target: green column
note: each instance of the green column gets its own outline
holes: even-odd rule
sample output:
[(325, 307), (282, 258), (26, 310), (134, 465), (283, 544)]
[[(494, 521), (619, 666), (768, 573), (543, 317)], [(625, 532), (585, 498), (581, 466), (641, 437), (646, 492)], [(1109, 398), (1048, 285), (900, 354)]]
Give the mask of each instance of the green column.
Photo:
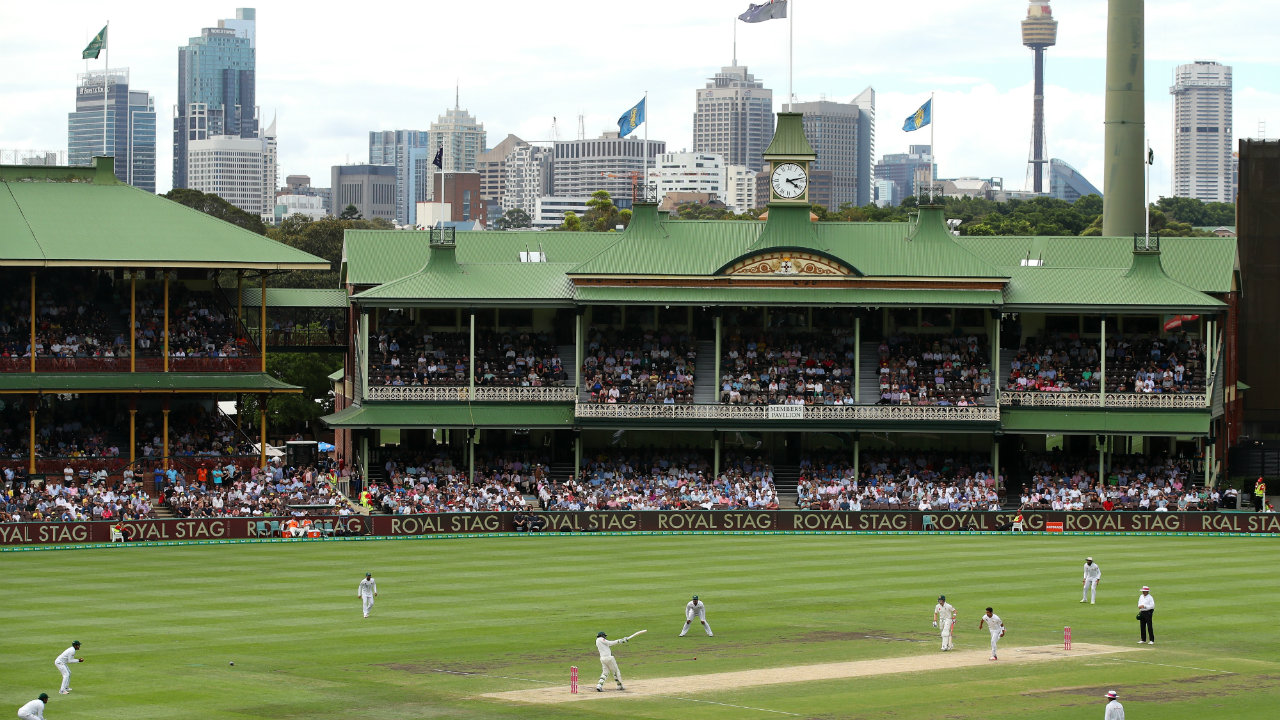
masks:
[(993, 310), (992, 317), (992, 329), (990, 333), (990, 338), (992, 343), (991, 358), (992, 401), (995, 406), (999, 406), (1001, 382), (1000, 348), (1001, 344), (1001, 313)]
[(468, 434), (468, 458), (469, 482), (474, 484), (475, 476), (475, 445), (479, 438), (480, 429), (474, 427)]
[(584, 348), (583, 327), (584, 319), (582, 313), (578, 312), (575, 315), (575, 324), (574, 328), (575, 336), (575, 398), (581, 394), (583, 385), (582, 378), (584, 355)]
[(720, 434), (715, 432), (713, 442), (713, 473), (712, 477), (713, 481), (719, 476), (722, 446), (722, 440)]
[(359, 315), (358, 326), (357, 351), (360, 364), (360, 386), (356, 389), (362, 401), (366, 398), (369, 384), (369, 320), (369, 314), (362, 309)]
[(582, 443), (580, 434), (574, 438), (574, 467), (571, 475), (571, 479), (576, 479), (581, 467), (582, 449)]

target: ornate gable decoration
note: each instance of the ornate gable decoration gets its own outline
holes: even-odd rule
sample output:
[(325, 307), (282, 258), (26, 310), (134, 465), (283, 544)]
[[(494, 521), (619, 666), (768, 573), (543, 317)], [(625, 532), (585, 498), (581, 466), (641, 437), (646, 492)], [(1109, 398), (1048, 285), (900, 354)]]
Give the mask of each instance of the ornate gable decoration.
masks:
[(733, 264), (725, 271), (726, 275), (775, 276), (849, 276), (853, 274), (850, 269), (835, 262), (829, 258), (815, 253), (798, 251), (774, 251), (760, 254)]

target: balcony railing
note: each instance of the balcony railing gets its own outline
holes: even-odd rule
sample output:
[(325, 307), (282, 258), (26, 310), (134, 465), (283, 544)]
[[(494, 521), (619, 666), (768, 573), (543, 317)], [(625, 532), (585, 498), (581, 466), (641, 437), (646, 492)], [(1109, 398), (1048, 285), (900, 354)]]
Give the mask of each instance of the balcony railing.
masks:
[[(366, 394), (366, 399), (372, 401), (465, 402), (471, 400), (468, 386), (370, 386)], [(474, 401), (485, 402), (540, 403), (570, 402), (575, 399), (574, 387), (476, 387)]]
[[(1129, 393), (1105, 393), (1103, 405), (1110, 408), (1153, 409), (1206, 409), (1207, 397), (1204, 393), (1167, 394)], [(1065, 393), (1053, 392), (1038, 392), (1011, 391), (1000, 394), (1000, 406), (1094, 408), (1100, 407), (1099, 397), (1098, 393), (1070, 392)]]
[(574, 416), (582, 418), (621, 419), (680, 419), (765, 421), (776, 420), (888, 421), (924, 421), (997, 422), (1001, 416), (998, 407), (974, 406), (967, 407), (945, 406), (858, 405), (850, 406), (779, 406), (700, 404), (667, 405), (577, 403)]
[[(127, 373), (131, 371), (130, 357), (72, 357), (68, 358), (52, 357), (36, 357), (35, 368), (37, 372), (70, 373)], [(208, 358), (189, 357), (185, 358), (170, 358), (169, 367), (170, 372), (255, 372), (259, 370), (261, 361), (259, 357)], [(30, 372), (30, 357), (0, 358), (0, 372), (15, 373)], [(137, 372), (162, 372), (164, 368), (163, 358), (154, 356), (136, 357), (133, 367)]]

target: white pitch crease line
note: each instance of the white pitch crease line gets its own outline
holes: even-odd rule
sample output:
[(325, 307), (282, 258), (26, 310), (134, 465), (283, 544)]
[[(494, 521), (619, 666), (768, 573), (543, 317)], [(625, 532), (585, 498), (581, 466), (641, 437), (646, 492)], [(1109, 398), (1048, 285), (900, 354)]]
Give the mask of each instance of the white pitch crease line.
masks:
[(434, 672), (462, 676), (481, 677), (499, 679), (507, 679), (544, 684), (551, 685), (559, 684), (555, 682), (533, 679), (505, 676), (496, 676), (480, 673), (440, 669), (433, 669)]
[(1117, 658), (1114, 658), (1115, 661), (1145, 664), (1167, 667), (1182, 669), (1188, 669), (1205, 672), (1210, 672), (1228, 674), (1238, 674), (1232, 671), (1228, 671), (1193, 667), (1151, 662), (1147, 661), (1141, 661)]
[(800, 717), (800, 714), (783, 711), (730, 704), (712, 701), (702, 700), (677, 696), (661, 695), (656, 694), (652, 697), (660, 697), (700, 703), (711, 704), (721, 706), (764, 712)]

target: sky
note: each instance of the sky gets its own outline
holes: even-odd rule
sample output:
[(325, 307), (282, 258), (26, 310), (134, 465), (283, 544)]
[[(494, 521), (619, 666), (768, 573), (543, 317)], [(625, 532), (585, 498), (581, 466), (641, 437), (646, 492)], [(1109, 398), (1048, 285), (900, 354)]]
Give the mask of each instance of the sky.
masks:
[[(929, 131), (903, 132), (902, 121), (934, 93), (934, 139), (940, 177), (1002, 177), (1008, 190), (1029, 187), (1027, 160), (1031, 143), (1032, 53), (1019, 41), (1026, 0), (949, 0), (945, 3), (790, 0), (790, 19), (751, 24), (736, 21), (748, 0), (601, 2), (597, 0), (432, 2), (385, 0), (368, 5), (322, 0), (258, 0), (257, 7), (257, 96), (264, 125), (278, 118), (279, 176), (309, 174), (316, 186), (328, 186), (331, 165), (368, 160), (368, 131), (400, 129), (424, 130), (456, 102), (484, 124), (491, 147), (511, 133), (530, 141), (578, 138), (580, 122), (587, 139), (617, 129), (617, 118), (648, 93), (649, 139), (666, 141), (668, 151), (690, 150), (696, 89), (735, 57), (748, 70), (773, 90), (775, 111), (787, 100), (789, 47), (795, 100), (849, 101), (869, 85), (876, 90), (876, 156), (907, 151), (908, 145), (929, 143)], [(87, 70), (80, 51), (104, 24), (110, 21), (110, 66), (130, 68), (132, 89), (152, 92), (157, 108), (157, 191), (171, 186), (173, 104), (176, 98), (177, 48), (221, 18), (235, 18), (236, 4), (51, 0), (39, 3), (4, 0), (0, 8), (0, 150), (67, 150), (67, 114), (74, 110), (76, 74)], [(1171, 182), (1172, 98), (1168, 91), (1176, 64), (1215, 60), (1234, 67), (1234, 139), (1280, 136), (1280, 54), (1275, 52), (1274, 18), (1255, 0), (1218, 0), (1213, 3), (1161, 0), (1146, 6), (1146, 128), (1156, 159), (1151, 171), (1151, 198), (1167, 195)], [(1049, 0), (1059, 25), (1057, 45), (1046, 52), (1045, 89), (1047, 156), (1064, 159), (1101, 188), (1107, 0)], [(101, 70), (103, 59), (87, 61), (90, 70)]]

